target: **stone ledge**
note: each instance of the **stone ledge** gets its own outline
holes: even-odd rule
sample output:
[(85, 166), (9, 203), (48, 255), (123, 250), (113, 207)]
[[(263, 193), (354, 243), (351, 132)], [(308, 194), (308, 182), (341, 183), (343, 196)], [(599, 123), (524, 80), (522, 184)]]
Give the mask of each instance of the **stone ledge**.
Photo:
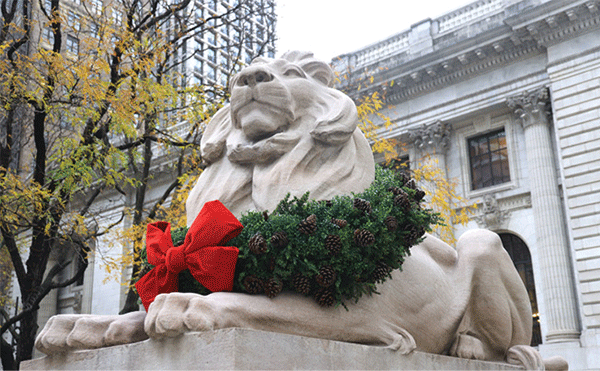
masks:
[(365, 369), (374, 370), (520, 370), (524, 368), (503, 363), (485, 362), (418, 352), (403, 356), (389, 348), (356, 344), (239, 328), (230, 328), (216, 331), (189, 333), (179, 337), (159, 340), (152, 339), (137, 343), (100, 349), (53, 355), (21, 363), (21, 370), (166, 370), (171, 369), (204, 370), (216, 369), (225, 370), (259, 370), (287, 369), (306, 370), (310, 369), (331, 370)]

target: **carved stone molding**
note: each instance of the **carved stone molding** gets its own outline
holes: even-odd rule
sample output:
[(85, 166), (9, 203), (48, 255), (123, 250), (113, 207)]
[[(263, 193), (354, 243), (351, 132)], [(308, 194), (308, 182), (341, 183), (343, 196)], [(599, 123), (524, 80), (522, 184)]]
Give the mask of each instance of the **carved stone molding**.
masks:
[(510, 108), (514, 110), (515, 115), (517, 119), (522, 125), (524, 129), (534, 124), (549, 124), (550, 111), (548, 90), (545, 86), (538, 89), (521, 94), (507, 99), (507, 103)]
[(494, 194), (488, 194), (483, 197), (483, 204), (479, 215), (473, 216), (480, 228), (484, 228), (492, 230), (506, 229), (506, 225), (510, 215), (509, 211), (502, 210)]
[(409, 142), (413, 144), (418, 149), (427, 153), (431, 153), (444, 154), (448, 147), (451, 129), (451, 125), (438, 120), (432, 124), (424, 125), (418, 128), (413, 129), (409, 131)]

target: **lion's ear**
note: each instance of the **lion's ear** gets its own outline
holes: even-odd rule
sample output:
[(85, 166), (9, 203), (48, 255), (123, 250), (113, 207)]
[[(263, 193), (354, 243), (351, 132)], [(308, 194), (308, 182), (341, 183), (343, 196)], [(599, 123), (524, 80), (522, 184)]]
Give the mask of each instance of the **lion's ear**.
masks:
[(326, 88), (327, 91), (323, 98), (323, 102), (319, 102), (327, 107), (323, 110), (324, 114), (316, 119), (315, 127), (310, 133), (315, 140), (332, 144), (341, 144), (346, 142), (350, 138), (357, 126), (358, 122), (358, 114), (354, 102), (346, 95), (334, 89)]
[(324, 62), (316, 60), (312, 60), (312, 61), (302, 64), (302, 68), (305, 72), (324, 85), (328, 87), (333, 87), (334, 76), (330, 66)]
[(200, 147), (202, 158), (208, 163), (212, 163), (218, 160), (223, 154), (226, 145), (226, 141), (231, 132), (232, 128), (230, 110), (230, 106), (228, 105), (219, 110), (213, 117), (207, 126), (201, 139)]

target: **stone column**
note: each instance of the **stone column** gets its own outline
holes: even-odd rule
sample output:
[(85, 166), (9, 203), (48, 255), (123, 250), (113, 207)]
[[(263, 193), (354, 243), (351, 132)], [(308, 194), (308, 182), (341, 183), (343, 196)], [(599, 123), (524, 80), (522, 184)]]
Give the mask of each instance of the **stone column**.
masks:
[[(438, 121), (431, 124), (425, 125), (409, 131), (409, 143), (414, 146), (416, 158), (412, 160), (415, 164), (420, 163), (439, 169), (441, 177), (446, 180), (448, 179), (446, 164), (446, 154), (449, 143), (451, 125)], [(437, 237), (449, 241), (454, 238), (452, 229), (436, 228), (432, 233)], [(434, 210), (441, 213), (448, 223), (451, 221), (447, 210), (445, 210), (437, 205), (429, 204)], [(426, 186), (424, 188), (431, 188)], [(435, 190), (429, 189), (433, 192)]]
[(509, 98), (508, 105), (512, 108), (524, 128), (530, 183), (532, 208), (535, 220), (537, 243), (542, 275), (542, 288), (544, 295), (547, 330), (545, 341), (551, 343), (578, 340), (580, 333), (569, 249), (564, 223), (563, 210), (557, 181), (558, 177), (554, 160), (551, 132), (550, 112), (547, 108), (548, 100), (548, 92), (546, 87), (538, 90)]
[(450, 130), (450, 125), (441, 121), (438, 121), (431, 124), (420, 127), (409, 131), (409, 141), (414, 147), (423, 160), (427, 157), (437, 165), (435, 166), (440, 168), (445, 178), (447, 178), (445, 155), (449, 144)]

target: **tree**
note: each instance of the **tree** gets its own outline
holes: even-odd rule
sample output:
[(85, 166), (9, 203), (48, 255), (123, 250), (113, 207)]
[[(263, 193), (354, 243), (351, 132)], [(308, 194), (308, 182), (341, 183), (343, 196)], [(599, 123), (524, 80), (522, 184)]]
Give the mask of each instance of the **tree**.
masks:
[[(207, 89), (191, 84), (181, 68), (194, 53), (182, 53), (188, 41), (225, 21), (238, 20), (243, 26), (245, 17), (265, 9), (252, 0), (240, 1), (234, 6), (200, 17), (193, 13), (193, 1), (123, 0), (102, 8), (99, 1), (82, 2), (81, 6), (59, 0), (1, 0), (2, 16), (0, 35), (0, 216), (1, 248), (10, 257), (19, 290), (20, 302), (17, 313), (4, 321), (0, 329), (0, 336), (9, 331), (16, 339), (16, 349), (3, 339), (1, 356), (4, 369), (17, 369), (21, 361), (31, 358), (38, 326), (37, 319), (40, 301), (52, 290), (71, 285), (83, 276), (94, 241), (120, 223), (125, 214), (111, 222), (102, 221), (97, 201), (110, 195), (134, 192), (133, 224), (143, 224), (182, 186), (201, 159), (195, 151), (204, 123), (216, 107), (207, 97), (218, 103), (221, 89), (213, 87)], [(178, 175), (151, 209), (145, 209), (152, 167), (158, 162), (174, 166)], [(242, 38), (227, 47), (241, 50), (244, 43), (253, 42)], [(77, 268), (71, 276), (64, 278), (64, 270), (70, 263)], [(252, 48), (258, 53), (264, 52), (267, 42)], [(231, 64), (231, 72), (240, 66), (235, 59)]]

